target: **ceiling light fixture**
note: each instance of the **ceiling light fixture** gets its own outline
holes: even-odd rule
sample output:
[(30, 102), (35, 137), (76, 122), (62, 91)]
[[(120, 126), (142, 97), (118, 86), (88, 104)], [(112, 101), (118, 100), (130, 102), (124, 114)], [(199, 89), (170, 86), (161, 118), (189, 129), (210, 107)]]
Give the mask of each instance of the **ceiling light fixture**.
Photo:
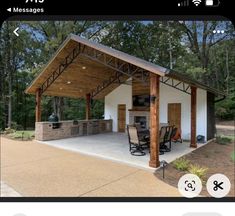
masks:
[(84, 66), (81, 68), (84, 70), (87, 68)]
[(71, 84), (71, 81), (67, 81), (67, 84)]

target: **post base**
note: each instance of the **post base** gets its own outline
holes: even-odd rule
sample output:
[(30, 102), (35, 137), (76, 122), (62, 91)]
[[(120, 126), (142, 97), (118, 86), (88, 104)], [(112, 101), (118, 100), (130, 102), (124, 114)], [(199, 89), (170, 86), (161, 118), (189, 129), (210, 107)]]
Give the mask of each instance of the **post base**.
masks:
[(149, 166), (153, 168), (158, 168), (160, 165), (160, 161), (149, 161)]
[(190, 148), (197, 148), (197, 144), (190, 144)]

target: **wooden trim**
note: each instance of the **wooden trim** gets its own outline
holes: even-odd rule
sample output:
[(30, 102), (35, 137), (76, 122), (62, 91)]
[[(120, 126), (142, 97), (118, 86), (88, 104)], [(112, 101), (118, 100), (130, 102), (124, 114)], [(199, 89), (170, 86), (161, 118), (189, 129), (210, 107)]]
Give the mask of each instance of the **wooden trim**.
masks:
[(159, 167), (160, 166), (159, 155), (159, 99), (160, 85), (159, 80), (160, 76), (152, 73), (150, 73), (150, 95), (152, 99), (150, 101), (150, 157), (149, 166), (155, 168)]
[(168, 103), (167, 112), (168, 112), (167, 117), (167, 121), (170, 125), (174, 125), (176, 127), (181, 131), (181, 123), (182, 125), (181, 118), (182, 120), (181, 115), (182, 110), (181, 108), (181, 106), (182, 108), (181, 103)]
[(41, 96), (40, 89), (37, 89), (36, 94), (36, 103), (35, 116), (35, 120), (36, 122), (40, 122), (41, 120)]
[[(121, 133), (125, 132), (126, 126), (126, 104), (118, 104), (118, 132), (123, 132)], [(123, 115), (122, 117), (121, 114), (122, 110), (124, 113), (122, 113)]]
[(193, 86), (191, 86), (191, 140), (190, 147), (197, 148), (196, 135), (196, 116), (197, 108), (196, 110), (197, 104), (197, 88)]
[(86, 120), (89, 120), (91, 117), (91, 94), (89, 93), (90, 94), (86, 94)]

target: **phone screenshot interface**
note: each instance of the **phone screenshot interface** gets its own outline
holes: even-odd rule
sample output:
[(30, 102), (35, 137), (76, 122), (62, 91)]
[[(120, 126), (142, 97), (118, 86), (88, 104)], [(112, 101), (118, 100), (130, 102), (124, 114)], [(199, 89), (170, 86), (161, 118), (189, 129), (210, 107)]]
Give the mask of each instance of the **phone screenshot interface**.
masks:
[[(9, 17), (2, 23), (0, 31), (0, 118), (1, 140), (1, 199), (46, 198), (73, 198), (78, 201), (88, 197), (92, 200), (125, 198), (129, 199), (144, 198), (155, 200), (184, 200), (234, 201), (235, 193), (234, 183), (235, 179), (234, 122), (235, 100), (235, 31), (232, 22), (224, 17), (210, 18), (168, 18), (160, 17), (111, 19), (75, 17), (61, 20), (59, 16), (53, 18), (45, 16), (39, 19)], [(216, 6), (219, 2), (209, 1), (190, 1), (178, 2), (177, 7), (185, 7), (192, 3), (194, 7)], [(43, 8), (34, 8), (6, 7), (7, 13), (43, 13)]]

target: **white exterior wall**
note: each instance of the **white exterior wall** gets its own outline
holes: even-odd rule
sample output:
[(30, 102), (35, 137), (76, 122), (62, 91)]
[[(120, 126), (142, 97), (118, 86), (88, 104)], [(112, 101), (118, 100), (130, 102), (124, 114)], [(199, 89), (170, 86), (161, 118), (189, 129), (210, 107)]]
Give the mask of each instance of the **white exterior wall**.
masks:
[[(168, 107), (168, 103), (181, 103), (181, 120), (182, 138), (190, 141), (191, 131), (191, 96), (185, 93), (164, 84), (160, 83), (160, 123), (167, 123)], [(132, 109), (132, 86), (128, 85), (121, 85), (105, 97), (105, 119), (113, 119), (113, 131), (117, 133), (118, 127), (117, 129), (118, 119), (117, 121), (118, 104), (126, 104), (126, 124), (129, 124), (129, 113), (128, 109)], [(207, 92), (201, 89), (197, 89), (197, 130), (196, 134), (205, 136), (205, 139), (207, 139)]]
[[(168, 107), (168, 103), (181, 103), (181, 122), (182, 138), (188, 140), (190, 140), (191, 134), (191, 96), (181, 91), (174, 89), (171, 87), (161, 83), (160, 86), (160, 122), (163, 123), (167, 123)], [(205, 136), (205, 141), (207, 138), (207, 93), (206, 91), (201, 89), (197, 89), (197, 128), (196, 135), (201, 135)]]
[(185, 139), (189, 140), (190, 138), (191, 110), (191, 102), (190, 95), (178, 90), (164, 84), (160, 83), (160, 116), (159, 121), (162, 123), (167, 123), (168, 113), (168, 103), (181, 103), (181, 122), (182, 138)]
[(105, 110), (104, 115), (105, 113), (105, 119), (112, 119), (113, 121), (113, 131), (116, 132), (118, 131), (118, 119), (117, 121), (118, 115), (118, 104), (126, 104), (126, 124), (129, 124), (129, 112), (128, 110), (132, 108), (132, 86), (130, 85), (126, 85), (122, 84), (105, 97)]

